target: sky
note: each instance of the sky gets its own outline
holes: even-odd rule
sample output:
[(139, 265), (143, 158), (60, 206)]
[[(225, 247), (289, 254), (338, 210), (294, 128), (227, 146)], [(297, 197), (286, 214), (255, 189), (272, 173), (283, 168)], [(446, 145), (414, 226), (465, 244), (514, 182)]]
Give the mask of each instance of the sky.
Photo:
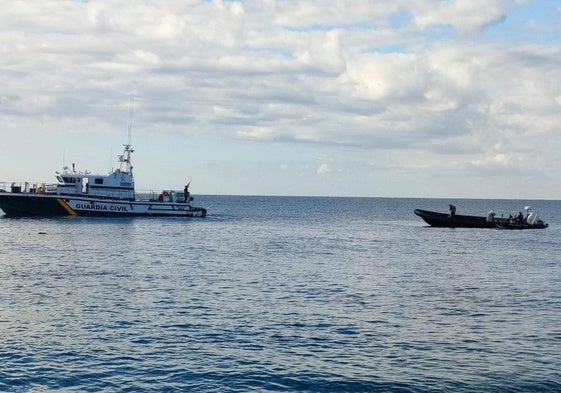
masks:
[(561, 199), (561, 4), (558, 0), (282, 0), (150, 0), (30, 1), (3, 0), (0, 20), (0, 181), (55, 181), (54, 171), (75, 163), (77, 169), (103, 174), (118, 166), (116, 158), (127, 141), (130, 101), (133, 96), (133, 161), (136, 186), (139, 190), (181, 189), (190, 180), (192, 194), (540, 199)]

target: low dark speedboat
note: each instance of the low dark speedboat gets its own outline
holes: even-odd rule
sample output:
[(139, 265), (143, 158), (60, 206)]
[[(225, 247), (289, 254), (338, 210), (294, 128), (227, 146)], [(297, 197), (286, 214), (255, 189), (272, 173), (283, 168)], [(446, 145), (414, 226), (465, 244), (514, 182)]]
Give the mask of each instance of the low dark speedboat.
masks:
[(496, 223), (497, 219), (493, 219), (489, 221), (487, 217), (481, 216), (472, 216), (455, 214), (453, 217), (447, 213), (441, 213), (418, 209), (413, 212), (431, 226), (437, 227), (480, 228), (496, 228)]
[(548, 224), (539, 219), (538, 215), (538, 211), (534, 211), (528, 206), (525, 207), (526, 214), (525, 216), (520, 213), (515, 217), (503, 218), (496, 218), (494, 212), (490, 211), (487, 216), (472, 216), (455, 214), (455, 207), (450, 204), (450, 213), (441, 213), (418, 209), (413, 210), (415, 214), (420, 217), (431, 226), (438, 227), (465, 228), (487, 228), (510, 229), (515, 229), (519, 230), (526, 229), (543, 229), (548, 227)]

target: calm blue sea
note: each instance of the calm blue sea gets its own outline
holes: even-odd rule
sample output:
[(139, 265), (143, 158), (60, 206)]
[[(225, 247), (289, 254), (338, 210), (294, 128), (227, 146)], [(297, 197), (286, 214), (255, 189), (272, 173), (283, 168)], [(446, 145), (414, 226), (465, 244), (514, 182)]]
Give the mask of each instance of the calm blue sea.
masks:
[(210, 209), (206, 219), (117, 218), (0, 219), (0, 392), (250, 392), (561, 392), (561, 201), (531, 201), (551, 227), (545, 230), (521, 231), (431, 228), (412, 213), (415, 208), (446, 211), (450, 202), (457, 206), (457, 214), (517, 213), (527, 201), (475, 200), (195, 196), (195, 204)]

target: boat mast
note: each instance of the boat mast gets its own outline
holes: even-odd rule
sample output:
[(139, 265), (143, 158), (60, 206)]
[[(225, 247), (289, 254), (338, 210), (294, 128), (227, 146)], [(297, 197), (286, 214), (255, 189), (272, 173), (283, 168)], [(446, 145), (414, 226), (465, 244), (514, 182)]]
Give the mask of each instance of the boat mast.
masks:
[[(127, 173), (131, 175), (132, 177), (132, 171), (133, 167), (131, 164), (131, 153), (135, 152), (134, 151), (128, 144), (124, 146), (124, 150), (122, 155), (119, 155), (120, 168), (120, 172), (123, 173)], [(124, 165), (124, 170), (123, 168)]]
[(133, 127), (133, 114), (134, 116), (133, 108), (134, 96), (132, 96), (130, 100), (129, 116), (128, 133), (127, 145), (130, 146), (131, 144), (132, 133)]

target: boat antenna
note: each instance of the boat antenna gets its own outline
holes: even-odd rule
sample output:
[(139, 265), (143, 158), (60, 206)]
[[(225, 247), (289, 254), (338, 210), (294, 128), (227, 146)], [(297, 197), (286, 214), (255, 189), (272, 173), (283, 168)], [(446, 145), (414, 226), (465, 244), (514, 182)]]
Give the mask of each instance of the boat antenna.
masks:
[(127, 145), (130, 146), (131, 144), (133, 125), (133, 121), (134, 113), (133, 106), (134, 100), (134, 96), (131, 96), (130, 102), (129, 115), (128, 134)]
[(131, 148), (131, 144), (133, 125), (133, 108), (134, 96), (130, 99), (129, 119), (127, 144), (124, 145), (124, 151), (122, 155), (119, 155), (120, 171), (123, 172), (123, 165), (125, 166), (124, 172), (129, 173), (132, 177), (132, 170), (133, 168), (131, 164), (131, 153), (135, 151)]
[(110, 172), (108, 173), (112, 173), (113, 171), (113, 152), (112, 148), (110, 148), (109, 165), (109, 170)]

